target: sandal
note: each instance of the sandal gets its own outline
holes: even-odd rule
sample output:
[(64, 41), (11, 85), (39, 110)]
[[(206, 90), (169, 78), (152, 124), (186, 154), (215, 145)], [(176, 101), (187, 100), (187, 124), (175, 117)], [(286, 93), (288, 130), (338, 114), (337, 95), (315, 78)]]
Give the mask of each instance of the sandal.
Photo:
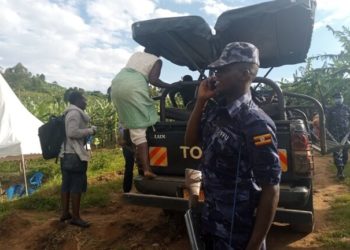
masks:
[(73, 225), (83, 228), (88, 228), (90, 225), (90, 223), (81, 219), (72, 219), (70, 222), (71, 225)]
[(61, 216), (59, 220), (61, 221), (59, 222), (63, 222), (72, 218), (71, 214), (69, 213), (65, 215), (63, 215)]

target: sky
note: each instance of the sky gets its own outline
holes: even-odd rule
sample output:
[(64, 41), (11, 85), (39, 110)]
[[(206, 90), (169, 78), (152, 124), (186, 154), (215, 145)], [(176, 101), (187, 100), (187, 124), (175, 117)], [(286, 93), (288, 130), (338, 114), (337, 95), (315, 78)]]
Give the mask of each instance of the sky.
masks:
[[(132, 53), (144, 49), (131, 39), (131, 24), (136, 21), (158, 18), (188, 15), (198, 15), (203, 17), (209, 25), (213, 27), (219, 15), (226, 10), (242, 7), (267, 1), (265, 0), (0, 0), (0, 69), (11, 67), (20, 62), (34, 74), (45, 74), (47, 82), (57, 81), (63, 87), (72, 87), (76, 86), (91, 91), (96, 89), (105, 93), (115, 75), (125, 64)], [(317, 0), (316, 20), (310, 49), (308, 55), (313, 56), (328, 53), (338, 53), (341, 49), (340, 44), (326, 28), (327, 24), (339, 31), (342, 26), (350, 27), (350, 0)], [(189, 73), (196, 77), (197, 73), (165, 61), (161, 75), (161, 79), (167, 82), (174, 82), (180, 80), (181, 76)], [(272, 79), (278, 81), (282, 78), (291, 79), (297, 68), (304, 64), (277, 67), (268, 75)], [(258, 75), (263, 75), (266, 70), (261, 70)]]

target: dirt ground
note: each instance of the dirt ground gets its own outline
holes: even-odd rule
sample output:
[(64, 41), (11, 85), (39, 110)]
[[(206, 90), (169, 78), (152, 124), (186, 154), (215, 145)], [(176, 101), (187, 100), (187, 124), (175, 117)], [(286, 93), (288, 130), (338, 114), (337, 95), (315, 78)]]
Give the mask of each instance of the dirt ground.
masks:
[[(68, 250), (93, 249), (175, 249), (188, 250), (190, 247), (182, 217), (169, 217), (160, 209), (140, 207), (124, 204), (121, 198), (121, 194), (115, 194), (112, 204), (105, 208), (93, 208), (83, 210), (82, 216), (91, 222), (92, 226), (87, 229), (82, 229), (57, 221), (58, 214), (51, 212), (47, 213), (28, 211), (20, 211), (6, 219), (0, 225), (0, 250), (45, 249), (49, 250), (62, 249)], [(268, 249), (274, 250), (309, 249), (323, 249), (316, 238), (332, 226), (326, 218), (331, 203), (337, 194), (345, 192), (347, 188), (336, 181), (328, 166), (332, 158), (316, 156), (315, 161), (315, 181), (314, 200), (316, 224), (314, 232), (307, 235), (293, 232), (288, 225), (273, 225), (268, 237)]]

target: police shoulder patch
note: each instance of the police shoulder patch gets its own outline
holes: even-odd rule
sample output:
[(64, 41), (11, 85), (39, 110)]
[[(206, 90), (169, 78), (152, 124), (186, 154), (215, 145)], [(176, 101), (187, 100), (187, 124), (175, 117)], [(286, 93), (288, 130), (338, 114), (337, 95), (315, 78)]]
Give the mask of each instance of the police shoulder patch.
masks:
[(265, 134), (254, 136), (253, 139), (255, 146), (261, 146), (265, 145), (272, 144), (272, 136), (269, 132), (268, 134)]

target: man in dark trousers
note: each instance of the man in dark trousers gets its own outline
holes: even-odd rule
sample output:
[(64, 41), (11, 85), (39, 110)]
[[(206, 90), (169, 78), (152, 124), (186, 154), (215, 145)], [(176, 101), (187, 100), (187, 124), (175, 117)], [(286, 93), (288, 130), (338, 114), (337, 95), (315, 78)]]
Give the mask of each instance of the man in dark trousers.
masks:
[[(334, 105), (328, 110), (326, 124), (327, 122), (327, 127), (329, 131), (340, 144), (344, 139), (347, 140), (345, 137), (346, 135), (347, 137), (350, 130), (350, 110), (348, 106), (343, 103), (344, 101), (342, 94), (339, 92), (333, 96), (334, 100)], [(345, 177), (345, 176), (343, 171), (348, 159), (348, 147), (346, 144), (343, 148), (333, 153), (333, 157), (334, 163), (337, 169), (337, 178), (342, 181)]]
[[(254, 45), (244, 42), (234, 42), (226, 45), (219, 59), (208, 66), (215, 71), (216, 77), (211, 77), (201, 82), (199, 89), (195, 106), (187, 125), (185, 140), (187, 145), (192, 146), (201, 144), (203, 151), (203, 156), (200, 168), (202, 172), (205, 202), (202, 212), (202, 226), (206, 249), (231, 249), (238, 250), (265, 249), (265, 239), (274, 217), (279, 198), (279, 185), (281, 173), (277, 149), (276, 128), (273, 122), (252, 100), (250, 90), (250, 85), (257, 73), (259, 66), (259, 59), (258, 50)], [(256, 217), (254, 220), (254, 212), (256, 208)]]
[[(119, 124), (119, 128), (118, 129), (119, 131), (117, 140), (120, 147), (121, 145), (122, 149), (122, 150), (125, 163), (124, 170), (123, 186), (123, 190), (124, 192), (128, 192), (132, 189), (133, 177), (133, 171), (135, 160), (135, 149), (132, 143), (130, 138), (130, 134), (129, 130), (124, 128)], [(139, 172), (140, 174), (140, 169)]]

